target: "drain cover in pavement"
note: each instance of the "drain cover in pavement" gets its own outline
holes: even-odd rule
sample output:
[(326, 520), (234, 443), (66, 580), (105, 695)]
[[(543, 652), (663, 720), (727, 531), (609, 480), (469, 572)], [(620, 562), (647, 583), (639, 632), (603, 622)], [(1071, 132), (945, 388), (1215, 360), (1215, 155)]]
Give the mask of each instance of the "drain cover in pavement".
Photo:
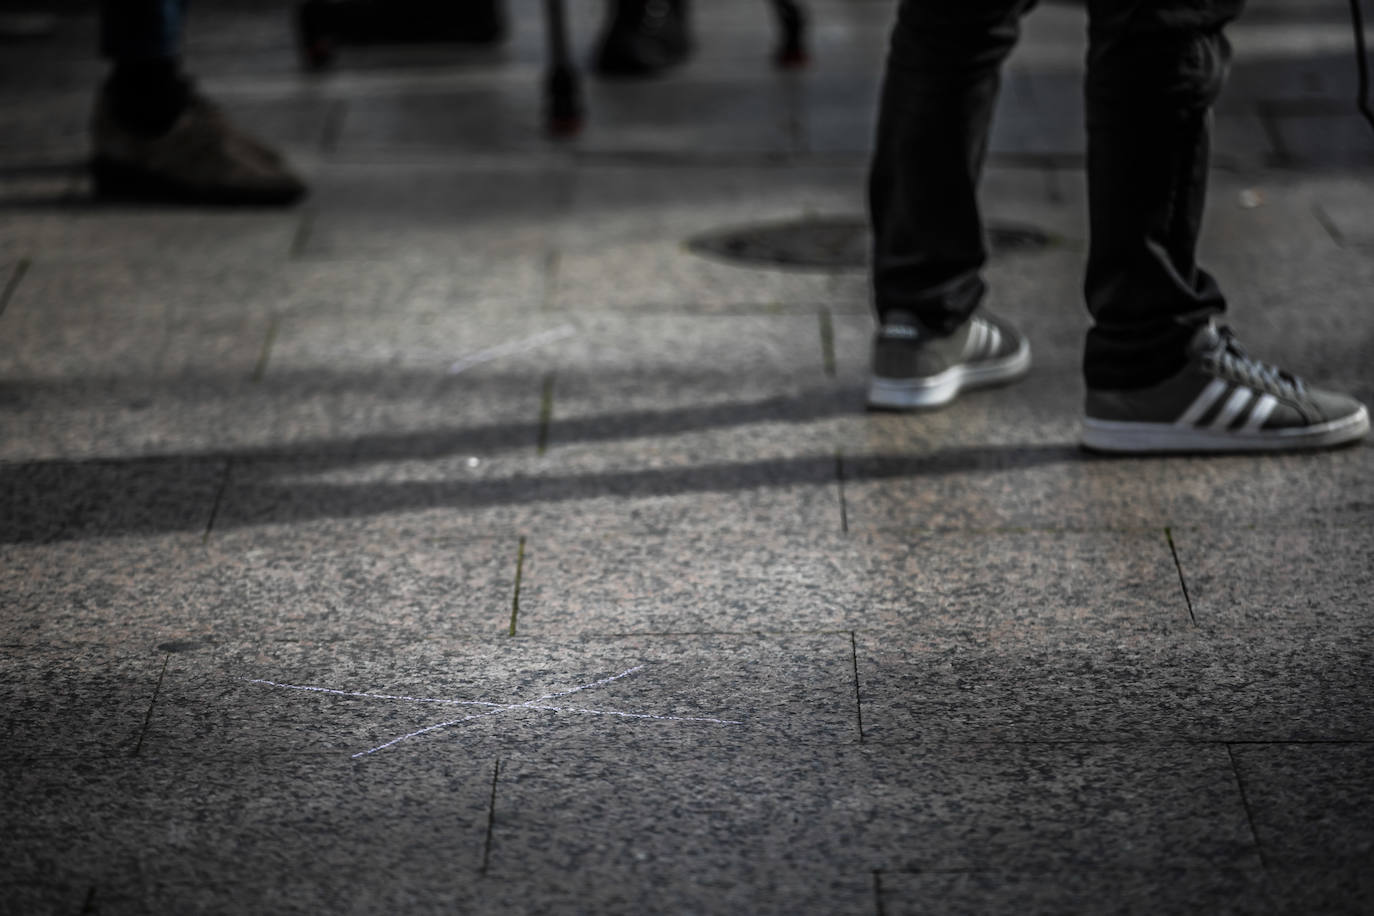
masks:
[[(816, 217), (773, 223), (723, 229), (703, 234), (688, 240), (688, 247), (696, 253), (732, 261), (750, 264), (824, 270), (863, 269), (868, 265), (870, 240), (867, 221), (862, 217)], [(1030, 226), (992, 223), (987, 229), (993, 254), (1048, 248), (1054, 241), (1048, 233)]]

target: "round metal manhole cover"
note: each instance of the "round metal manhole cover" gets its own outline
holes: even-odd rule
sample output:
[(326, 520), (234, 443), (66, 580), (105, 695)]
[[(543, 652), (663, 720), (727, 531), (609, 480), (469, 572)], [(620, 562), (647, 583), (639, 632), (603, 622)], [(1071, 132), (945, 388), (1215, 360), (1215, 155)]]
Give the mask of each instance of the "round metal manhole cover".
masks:
[[(832, 271), (865, 269), (869, 261), (870, 234), (867, 219), (857, 216), (813, 217), (781, 222), (729, 228), (702, 234), (688, 240), (689, 249), (699, 254), (739, 263)], [(1056, 243), (1049, 233), (1031, 226), (993, 222), (986, 227), (993, 255), (1048, 248)]]

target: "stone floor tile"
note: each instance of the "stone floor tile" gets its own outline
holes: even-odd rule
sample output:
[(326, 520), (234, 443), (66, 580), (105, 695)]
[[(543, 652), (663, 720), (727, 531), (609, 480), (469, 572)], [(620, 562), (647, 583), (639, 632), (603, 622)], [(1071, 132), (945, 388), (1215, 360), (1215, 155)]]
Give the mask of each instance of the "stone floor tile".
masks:
[(1090, 633), (1125, 637), (1129, 634), (1183, 632), (1191, 626), (1188, 608), (1164, 532), (963, 532), (948, 534), (885, 532), (859, 532), (852, 537), (853, 549), (862, 555), (862, 594), (853, 626), (863, 630), (900, 632), (902, 639), (919, 639), (924, 635), (986, 646), (1053, 643), (1056, 638), (1076, 639)]
[(226, 475), (224, 461), (191, 461), (153, 457), (128, 461), (91, 459), (0, 462), (0, 543), (22, 543), (144, 533), (205, 531), (213, 515), (217, 497)]
[(546, 248), (550, 220), (558, 213), (570, 179), (565, 168), (544, 166), (473, 169), (442, 161), (409, 163), (401, 171), (395, 163), (333, 164), (321, 168), (314, 177), (312, 217), (308, 233), (294, 242), (296, 253), (309, 257), (377, 258), (381, 256), (428, 259), (538, 253)]
[(1224, 748), (1150, 747), (1102, 745), (947, 746), (856, 751), (723, 748), (708, 758), (643, 744), (614, 753), (594, 752), (555, 761), (516, 756), (505, 758), (497, 791), (491, 859), (493, 872), (503, 874), (530, 860), (564, 871), (689, 860), (707, 873), (741, 861), (817, 868), (819, 874), (894, 869), (949, 870), (1111, 867), (1148, 868), (1201, 866), (1255, 868), (1259, 865), (1233, 772)]
[(1374, 461), (1374, 449), (1366, 443), (1331, 452), (1289, 455), (1177, 458), (1168, 460), (1168, 477), (1159, 477), (1154, 494), (1166, 523), (1174, 527), (1230, 525), (1280, 525), (1298, 528), (1328, 525), (1342, 527), (1367, 521), (1374, 494), (1370, 468)]
[(1265, 887), (1266, 877), (1263, 871), (1201, 867), (1141, 871), (1106, 869), (1073, 869), (1053, 873), (961, 872), (882, 873), (879, 880), (883, 913), (892, 916), (917, 916), (921, 914), (968, 914), (972, 916), (1011, 916), (1015, 914), (1141, 914), (1199, 912), (1227, 914), (1283, 913), (1267, 896)]
[(387, 639), (498, 635), (509, 629), (519, 546), (515, 538), (470, 539), (452, 531), (380, 521), (352, 524), (321, 523), (285, 531), (257, 529), (218, 531), (206, 542), (197, 534), (6, 547), (2, 581), (11, 604), (2, 629), (6, 641), (22, 645), (116, 643), (150, 648), (164, 644), (206, 646), (240, 639), (311, 640), (367, 636)]
[(1083, 455), (1073, 439), (1055, 442), (996, 443), (948, 446), (936, 444), (904, 454), (863, 455), (845, 459), (845, 503), (850, 530), (920, 529), (933, 531), (1038, 528), (1078, 529), (1089, 528), (1161, 528), (1166, 517), (1157, 502), (1158, 478), (1166, 472), (1167, 464), (1149, 460), (1104, 460)]
[(1054, 872), (1100, 868), (1155, 869), (1208, 867), (1253, 870), (1260, 865), (1233, 770), (1223, 747), (1121, 744), (923, 745), (872, 750), (871, 769), (851, 778), (837, 806), (856, 808), (868, 827), (862, 835), (866, 845), (878, 844), (875, 868), (929, 872), (994, 870)]
[(1179, 528), (1171, 533), (1193, 611), (1202, 626), (1248, 633), (1271, 626), (1299, 628), (1316, 634), (1363, 633), (1369, 627), (1374, 606), (1374, 573), (1368, 559), (1374, 555), (1374, 533), (1359, 524), (1348, 527)]
[(716, 748), (708, 756), (697, 750), (640, 741), (615, 748), (587, 746), (561, 759), (518, 754), (503, 758), (495, 799), (491, 856), (491, 872), (501, 876), (516, 875), (537, 861), (540, 869), (571, 875), (629, 868), (670, 872), (690, 862), (693, 870), (706, 875), (731, 872), (744, 862), (761, 872), (814, 870), (813, 879), (826, 883), (836, 871), (852, 874), (874, 860), (877, 848), (865, 829), (871, 791), (880, 790), (853, 754), (824, 747), (801, 749), (747, 745)]
[(566, 213), (555, 234), (558, 250), (564, 255), (592, 253), (651, 242), (684, 243), (700, 234), (816, 216), (865, 213), (864, 169), (854, 164), (758, 166), (747, 164), (666, 169), (610, 163), (591, 165), (576, 172)]
[(680, 241), (632, 243), (591, 253), (570, 253), (559, 256), (555, 307), (559, 309), (623, 309), (637, 311), (713, 312), (745, 310), (818, 313), (821, 308), (865, 312), (868, 306), (857, 281), (848, 282), (845, 276), (817, 271), (806, 272), (712, 259), (686, 249)]
[(944, 740), (991, 741), (1296, 741), (1369, 740), (1374, 724), (1367, 702), (1371, 663), (1366, 644), (1335, 637), (1288, 634), (1261, 639), (1251, 634), (1229, 638), (1180, 635), (1104, 636), (1036, 645), (1017, 640), (970, 645), (970, 638), (937, 638), (896, 631), (859, 632), (856, 659), (866, 740), (885, 742)]
[[(797, 87), (790, 74), (769, 73), (760, 68), (761, 76), (737, 74), (728, 79), (688, 74), (670, 81), (636, 82), (620, 81), (594, 85), (588, 93), (588, 108), (592, 113), (578, 142), (579, 151), (596, 154), (658, 154), (679, 157), (743, 154), (779, 157), (795, 150), (798, 142), (795, 105)], [(712, 111), (712, 118), (704, 121), (696, 115), (702, 111)]]
[(517, 639), (470, 641), (431, 639), (420, 642), (226, 644), (172, 654), (144, 744), (145, 754), (252, 755), (315, 755), (373, 761), (380, 767), (404, 766), (412, 758), (441, 759), (471, 755), (476, 749), (537, 751), (588, 742), (612, 745), (639, 740), (684, 747), (852, 743), (858, 741), (851, 643), (846, 634), (784, 637), (698, 637), (586, 639), (563, 644)]
[(481, 458), (476, 468), (464, 457), (342, 466), (330, 461), (322, 471), (308, 462), (266, 461), (236, 466), (215, 518), (216, 530), (246, 526), (297, 524), (327, 519), (357, 519), (404, 514), (411, 524), (478, 534), (525, 534), (543, 529), (585, 533), (608, 531), (657, 531), (691, 528), (752, 533), (839, 527), (840, 512), (832, 457), (764, 458), (740, 461), (704, 461), (705, 456), (688, 452), (645, 463), (630, 446), (628, 459), (588, 457), (574, 463), (561, 456)]
[(964, 636), (976, 642), (1065, 632), (1167, 630), (1189, 627), (1187, 608), (1163, 533), (907, 535), (892, 533), (845, 535), (839, 531), (743, 538), (703, 530), (663, 535), (607, 535), (579, 538), (531, 534), (525, 548), (521, 592), (522, 631), (539, 635), (619, 632), (788, 631), (834, 628)]
[(487, 874), (480, 885), (481, 897), (472, 912), (483, 913), (535, 912), (625, 914), (664, 912), (776, 914), (780, 916), (807, 912), (872, 916), (875, 903), (871, 874), (840, 871), (815, 862), (800, 868), (745, 859), (710, 870), (687, 862), (667, 863), (651, 862), (599, 868), (545, 869), (535, 863)]
[[(413, 258), (340, 260), (300, 258), (256, 265), (252, 269), (209, 262), (101, 260), (74, 272), (68, 264), (38, 259), (29, 264), (9, 306), (29, 325), (127, 320), (145, 315), (188, 324), (200, 321), (215, 322), (240, 313), (339, 320), (352, 315), (389, 316), (394, 320), (446, 310), (463, 310), (473, 321), (518, 309), (533, 310), (544, 299), (543, 257), (452, 258), (441, 263)], [(302, 212), (301, 220), (308, 224), (311, 215)]]
[[(65, 646), (23, 645), (0, 647), (0, 697), (8, 761), (55, 758), (128, 757), (140, 746), (145, 721), (157, 692), (165, 657), (150, 647)], [(13, 790), (4, 808), (25, 804), (23, 793)], [(12, 822), (6, 827), (12, 831), (20, 826)]]
[(790, 632), (846, 628), (869, 618), (863, 549), (837, 530), (741, 538), (702, 529), (663, 536), (608, 534), (583, 538), (561, 537), (555, 532), (532, 534), (526, 542), (520, 592), (520, 632), (541, 637), (609, 633), (738, 632)]
[[(394, 769), (381, 777), (364, 762), (295, 757), (251, 761), (170, 756), (115, 760), (45, 761), (41, 767), (6, 766), (6, 783), (21, 790), (3, 809), (7, 871), (80, 889), (105, 912), (273, 909), (282, 912), (305, 912), (334, 898), (330, 888), (341, 886), (369, 900), (368, 887), (381, 897), (412, 884), (440, 889), (460, 898), (482, 863), (495, 761), (479, 757)], [(343, 912), (364, 911), (340, 895)]]
[(221, 264), (236, 263), (247, 269), (287, 257), (298, 228), (299, 214), (291, 209), (266, 209), (237, 212), (209, 209), (116, 205), (78, 199), (67, 209), (58, 209), (40, 218), (17, 221), (12, 227), (11, 242), (36, 259), (61, 260), (75, 266), (85, 261), (111, 259), (163, 261), (172, 255), (181, 260), (212, 260)]
[[(1362, 866), (1366, 876), (1374, 857), (1374, 743), (1367, 741), (1351, 743), (1276, 744), (1242, 744), (1231, 747), (1264, 861), (1280, 868), (1292, 866), (1333, 867), (1343, 865)], [(1368, 880), (1363, 882), (1365, 893), (1369, 890)]]
[(1358, 860), (1341, 865), (1317, 865), (1305, 867), (1268, 867), (1267, 876), (1271, 897), (1279, 902), (1278, 911), (1290, 913), (1325, 913), (1355, 916), (1367, 912), (1374, 897), (1374, 872), (1369, 868), (1368, 862)]

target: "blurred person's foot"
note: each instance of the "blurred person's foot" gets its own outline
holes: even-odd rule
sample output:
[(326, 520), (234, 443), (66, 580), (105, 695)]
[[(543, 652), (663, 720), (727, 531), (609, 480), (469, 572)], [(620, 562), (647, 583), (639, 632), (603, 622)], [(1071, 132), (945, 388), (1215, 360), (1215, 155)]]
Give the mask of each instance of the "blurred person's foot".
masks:
[(459, 2), (437, 3), (432, 0), (306, 0), (297, 6), (295, 19), (301, 49), (307, 65), (320, 68), (332, 62), (338, 45), (396, 42), (451, 42), (495, 44), (508, 35), (508, 19), (504, 0), (463, 0)]
[(92, 172), (96, 193), (106, 197), (192, 204), (289, 205), (305, 195), (307, 187), (275, 150), (237, 128), (219, 109), (196, 92), (190, 81), (181, 76), (170, 63), (158, 68), (140, 65), (131, 78), (118, 68), (99, 95), (92, 121)]
[(1091, 450), (1118, 453), (1222, 452), (1276, 451), (1326, 448), (1359, 440), (1370, 430), (1367, 408), (1349, 396), (1308, 386), (1293, 374), (1258, 361), (1246, 354), (1229, 329), (1209, 323), (1198, 329), (1191, 342), (1189, 362), (1179, 373), (1151, 387), (1131, 390), (1087, 390), (1082, 445)]
[(1007, 383), (1024, 375), (1030, 368), (1030, 348), (1027, 339), (1008, 323), (980, 310), (948, 336), (937, 336), (924, 329), (910, 313), (897, 309), (886, 314), (873, 339), (872, 371), (867, 403), (870, 408), (890, 410), (913, 410), (948, 405), (961, 391)]
[(600, 75), (618, 77), (642, 77), (655, 75), (686, 60), (692, 49), (687, 0), (608, 0), (607, 17), (594, 58), (594, 68)]

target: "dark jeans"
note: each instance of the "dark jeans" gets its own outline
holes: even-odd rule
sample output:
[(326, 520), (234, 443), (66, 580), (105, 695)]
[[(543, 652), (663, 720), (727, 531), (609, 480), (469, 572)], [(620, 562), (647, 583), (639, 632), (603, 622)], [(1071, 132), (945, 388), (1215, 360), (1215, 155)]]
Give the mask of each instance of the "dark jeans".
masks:
[[(1088, 0), (1089, 36), (1086, 87), (1090, 244), (1084, 291), (1093, 322), (1083, 356), (1087, 384), (1098, 389), (1148, 386), (1180, 370), (1186, 358), (1186, 346), (1198, 324), (1225, 310), (1225, 302), (1214, 280), (1196, 265), (1195, 250), (1206, 194), (1211, 107), (1223, 84), (1230, 52), (1221, 28), (1241, 11), (1245, 0)], [(870, 207), (874, 232), (873, 287), (879, 317), (893, 309), (906, 309), (931, 330), (947, 333), (967, 319), (984, 295), (985, 238), (976, 198), (1003, 62), (1018, 38), (1020, 20), (1036, 0), (902, 0), (891, 41), (870, 180)]]
[(174, 58), (179, 55), (186, 0), (102, 0), (100, 7), (101, 19), (101, 50), (104, 55), (115, 60), (141, 60)]

